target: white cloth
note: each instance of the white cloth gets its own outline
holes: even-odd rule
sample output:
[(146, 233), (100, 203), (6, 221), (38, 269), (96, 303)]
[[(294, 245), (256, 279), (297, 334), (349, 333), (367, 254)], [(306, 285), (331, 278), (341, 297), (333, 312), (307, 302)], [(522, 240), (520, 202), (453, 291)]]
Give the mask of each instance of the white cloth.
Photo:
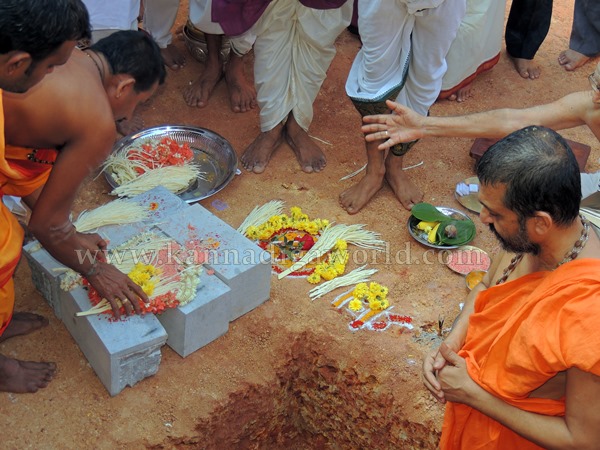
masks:
[(593, 173), (581, 173), (581, 181), (582, 199), (600, 190), (600, 171)]
[(171, 31), (176, 19), (180, 1), (178, 0), (144, 0), (144, 29), (150, 33), (160, 48), (166, 48), (172, 41), (172, 35)]
[(396, 88), (403, 86), (395, 101), (414, 109), (424, 116), (436, 99), (441, 89), (442, 80), (447, 68), (445, 57), (458, 29), (466, 9), (465, 0), (430, 0), (432, 2), (403, 0), (358, 0), (358, 26), (360, 31), (362, 46), (353, 63), (346, 84), (346, 91), (350, 98), (362, 101), (380, 101)]
[(446, 57), (448, 68), (442, 83), (442, 90), (448, 90), (457, 86), (466, 79), (477, 72), (480, 65), (492, 59), (498, 55), (502, 47), (502, 38), (504, 29), (506, 0), (467, 0), (467, 7), (465, 16), (458, 30), (457, 36), (452, 43)]
[(265, 132), (270, 130), (286, 119), (291, 111), (299, 126), (307, 131), (313, 119), (313, 103), (326, 76), (326, 72), (335, 54), (335, 39), (351, 22), (353, 2), (348, 0), (338, 9), (318, 10), (305, 7), (297, 0), (273, 0), (255, 25), (242, 35), (231, 38), (232, 47), (239, 56), (245, 54), (254, 46), (254, 76), (260, 113), (261, 131)]
[(189, 0), (189, 18), (194, 26), (206, 34), (223, 35), (224, 33), (220, 23), (212, 21), (212, 0)]
[[(82, 0), (88, 10), (90, 18), (90, 23), (93, 31), (102, 30), (128, 30), (137, 28), (137, 19), (140, 9), (140, 0)], [(132, 24), (135, 24), (135, 28), (132, 28)]]
[[(138, 30), (138, 17), (140, 10), (140, 0), (83, 0), (89, 12), (92, 31), (92, 42), (96, 42), (118, 30)], [(159, 47), (166, 48), (172, 41), (171, 29), (176, 19), (179, 4), (179, 0), (144, 0), (144, 29), (153, 36)]]

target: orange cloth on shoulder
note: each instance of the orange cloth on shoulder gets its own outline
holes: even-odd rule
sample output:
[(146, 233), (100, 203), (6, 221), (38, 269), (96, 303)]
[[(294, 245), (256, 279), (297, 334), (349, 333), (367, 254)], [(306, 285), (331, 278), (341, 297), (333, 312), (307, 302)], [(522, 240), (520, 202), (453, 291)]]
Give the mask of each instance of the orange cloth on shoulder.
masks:
[[(555, 416), (565, 416), (565, 401), (539, 398), (528, 398), (529, 393), (538, 388), (557, 373), (573, 367), (600, 376), (600, 333), (598, 329), (600, 318), (600, 259), (578, 259), (563, 265), (551, 272), (537, 272), (500, 285), (491, 287), (479, 294), (475, 303), (475, 310), (470, 319), (466, 342), (458, 354), (465, 358), (470, 377), (490, 393), (521, 409), (540, 414)], [(541, 448), (476, 410), (465, 405), (449, 402), (446, 407), (440, 449), (498, 450), (513, 449), (524, 450)]]
[[(4, 130), (4, 117), (2, 99), (2, 92), (0, 89), (0, 336), (10, 321), (14, 306), (14, 289), (12, 277), (20, 258), (24, 233), (21, 226), (13, 215), (2, 202), (2, 195), (27, 196), (43, 185), (47, 180), (52, 166), (48, 164), (41, 164), (27, 160), (27, 154), (31, 153), (31, 149), (15, 147), (5, 145)], [(56, 151), (52, 151), (55, 159)], [(45, 157), (51, 157), (49, 153)]]

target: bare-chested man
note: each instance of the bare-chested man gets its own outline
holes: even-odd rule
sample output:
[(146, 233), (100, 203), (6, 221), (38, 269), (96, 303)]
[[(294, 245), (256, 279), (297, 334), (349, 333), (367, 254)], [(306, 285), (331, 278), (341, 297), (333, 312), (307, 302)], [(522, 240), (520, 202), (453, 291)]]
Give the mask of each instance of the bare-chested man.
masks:
[[(204, 71), (189, 86), (184, 89), (183, 95), (187, 104), (192, 107), (204, 108), (208, 105), (208, 101), (219, 81), (224, 77), (229, 91), (229, 98), (232, 111), (237, 112), (247, 112), (257, 107), (256, 96), (256, 91), (253, 85), (246, 77), (244, 71), (244, 62), (245, 58), (230, 51), (230, 44), (220, 24), (212, 21), (212, 0), (190, 0), (189, 7), (189, 19), (186, 32), (198, 39), (204, 39), (206, 43), (206, 57)], [(194, 36), (197, 32), (200, 36)]]
[(326, 164), (325, 155), (307, 133), (313, 118), (313, 103), (326, 76), (326, 72), (335, 54), (335, 39), (350, 23), (352, 12), (352, 0), (313, 0), (309, 1), (291, 0), (250, 0), (239, 2), (230, 2), (223, 0), (212, 0), (213, 18), (219, 21), (226, 35), (231, 36), (232, 51), (239, 55), (245, 55), (254, 49), (254, 77), (260, 114), (261, 132), (245, 150), (241, 157), (242, 166), (250, 172), (261, 173), (265, 170), (272, 155), (284, 140), (292, 149), (303, 171), (309, 173), (322, 171)]
[[(130, 118), (138, 103), (146, 101), (164, 80), (165, 68), (158, 46), (147, 33), (135, 31), (120, 31), (100, 41), (86, 51), (76, 50), (65, 64), (57, 68), (25, 96), (4, 93), (5, 128), (6, 150), (1, 162), (8, 168), (3, 172), (7, 184), (1, 188), (7, 194), (19, 194), (32, 209), (29, 229), (54, 258), (85, 276), (118, 313), (117, 299), (121, 299), (128, 315), (140, 311), (138, 298), (147, 299), (143, 291), (124, 274), (102, 260), (80, 262), (77, 251), (94, 251), (106, 249), (106, 243), (96, 234), (77, 233), (69, 218), (73, 202), (84, 179), (97, 169), (112, 149), (116, 135), (115, 120)], [(46, 385), (52, 375), (23, 384), (24, 368), (21, 362), (16, 361), (18, 371), (6, 372), (3, 389), (15, 392), (32, 392)], [(14, 245), (21, 246), (22, 232), (5, 237)], [(76, 38), (69, 42), (74, 46)]]
[[(1, 197), (6, 194), (17, 194), (25, 186), (12, 186), (10, 176), (18, 176), (4, 159), (4, 111), (2, 107), (2, 90), (18, 93), (25, 93), (60, 65), (67, 61), (78, 39), (90, 37), (89, 15), (80, 0), (4, 0), (0, 5), (0, 342), (15, 336), (24, 335), (47, 325), (48, 320), (36, 314), (21, 312), (14, 313), (14, 285), (12, 277), (18, 263), (22, 246), (23, 232), (19, 224), (2, 202)], [(48, 384), (55, 373), (56, 367), (53, 363), (22, 361), (0, 355), (0, 391), (19, 392), (34, 392)]]

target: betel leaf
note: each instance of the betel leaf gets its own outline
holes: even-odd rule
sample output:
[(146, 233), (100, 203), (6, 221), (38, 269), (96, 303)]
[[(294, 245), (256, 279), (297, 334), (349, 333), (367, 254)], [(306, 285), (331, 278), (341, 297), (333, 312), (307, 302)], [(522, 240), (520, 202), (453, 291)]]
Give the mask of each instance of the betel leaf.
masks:
[[(446, 220), (442, 222), (438, 228), (436, 237), (437, 242), (447, 245), (464, 245), (474, 239), (476, 232), (474, 223), (470, 220)], [(445, 232), (447, 226), (451, 225), (456, 226), (456, 237), (448, 237)]]
[(446, 221), (451, 218), (441, 212), (434, 206), (428, 203), (423, 202), (417, 204), (413, 206), (411, 210), (411, 214), (416, 218), (422, 221), (431, 222), (439, 222)]

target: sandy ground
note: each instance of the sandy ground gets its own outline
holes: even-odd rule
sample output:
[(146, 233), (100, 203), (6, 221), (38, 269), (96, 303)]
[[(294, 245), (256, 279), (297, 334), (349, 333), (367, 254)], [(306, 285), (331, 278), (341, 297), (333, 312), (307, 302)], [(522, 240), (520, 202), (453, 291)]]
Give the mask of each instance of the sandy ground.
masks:
[[(309, 215), (343, 223), (364, 223), (390, 243), (390, 256), (409, 250), (413, 263), (389, 263), (383, 254), (370, 264), (380, 270), (373, 279), (390, 287), (390, 299), (396, 311), (414, 318), (414, 331), (349, 332), (347, 318), (330, 307), (331, 295), (311, 303), (307, 295), (310, 285), (301, 279), (279, 281), (273, 276), (271, 298), (261, 306), (230, 324), (229, 333), (184, 359), (164, 346), (159, 373), (111, 398), (69, 334), (31, 284), (28, 266), (23, 262), (16, 273), (17, 309), (36, 312), (50, 317), (50, 326), (36, 333), (0, 344), (1, 353), (21, 359), (57, 361), (59, 372), (48, 388), (33, 395), (0, 394), (0, 422), (3, 432), (0, 448), (338, 448), (435, 448), (444, 408), (433, 401), (420, 382), (420, 358), (430, 345), (439, 316), (451, 323), (466, 292), (464, 278), (448, 269), (409, 236), (406, 226), (409, 213), (401, 208), (387, 185), (361, 213), (350, 217), (338, 206), (338, 193), (357, 182), (358, 178), (340, 182), (340, 178), (365, 164), (364, 145), (359, 127), (360, 119), (344, 92), (344, 81), (360, 42), (346, 31), (338, 39), (338, 52), (315, 104), (315, 118), (309, 133), (321, 141), (329, 163), (322, 174), (303, 174), (287, 144), (280, 146), (264, 175), (241, 173), (226, 189), (200, 204), (236, 228), (254, 206), (276, 198), (291, 206), (301, 206)], [(559, 52), (567, 48), (574, 1), (556, 2), (550, 33), (536, 57), (544, 72), (537, 82), (519, 78), (504, 51), (496, 68), (475, 80), (474, 97), (462, 105), (444, 100), (431, 108), (432, 115), (450, 115), (501, 107), (524, 107), (559, 98), (566, 93), (588, 88), (587, 74), (593, 70), (593, 62), (572, 73), (565, 72), (556, 61)], [(166, 124), (189, 124), (211, 129), (229, 139), (239, 156), (259, 131), (257, 111), (239, 115), (230, 111), (225, 83), (219, 85), (205, 110), (187, 108), (180, 92), (203, 68), (189, 56), (187, 66), (178, 72), (169, 71), (167, 83), (141, 111), (147, 126)], [(473, 160), (469, 157), (470, 139), (432, 139), (422, 141), (405, 157), (406, 165), (423, 164), (409, 171), (430, 203), (460, 208), (453, 195), (455, 183), (473, 175)], [(75, 210), (93, 207), (109, 200), (107, 183), (102, 177), (88, 182), (81, 191)], [(586, 127), (565, 131), (563, 136), (592, 146), (587, 172), (600, 169), (597, 140)], [(497, 246), (492, 237), (471, 212), (479, 232), (473, 244), (493, 253)], [(182, 2), (178, 25), (185, 22), (187, 2)], [(223, 210), (212, 206), (218, 200), (228, 206)], [(182, 41), (175, 44), (185, 52)]]

